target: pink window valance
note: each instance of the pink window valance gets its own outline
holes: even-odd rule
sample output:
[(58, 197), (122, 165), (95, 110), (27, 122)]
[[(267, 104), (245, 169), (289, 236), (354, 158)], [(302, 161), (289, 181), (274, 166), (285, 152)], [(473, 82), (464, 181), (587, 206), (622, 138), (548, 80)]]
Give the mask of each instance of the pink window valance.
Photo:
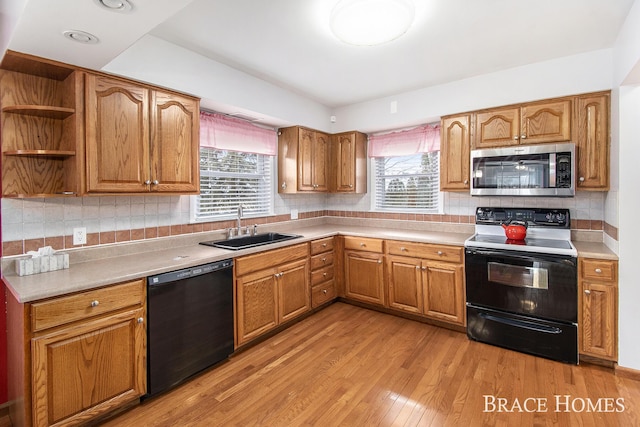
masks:
[(224, 150), (240, 151), (275, 156), (277, 152), (277, 135), (276, 131), (256, 126), (246, 121), (214, 113), (200, 112), (200, 146), (209, 147)]
[(382, 134), (372, 135), (368, 136), (368, 149), (369, 157), (385, 157), (410, 155), (435, 151), (440, 151), (440, 125), (424, 125), (410, 129)]

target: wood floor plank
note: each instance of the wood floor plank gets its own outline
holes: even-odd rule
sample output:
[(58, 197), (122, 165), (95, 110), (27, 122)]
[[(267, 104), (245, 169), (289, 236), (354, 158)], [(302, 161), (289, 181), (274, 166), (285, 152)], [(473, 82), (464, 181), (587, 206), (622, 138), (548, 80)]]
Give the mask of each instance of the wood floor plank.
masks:
[[(610, 369), (588, 364), (576, 366), (548, 360), (468, 340), (464, 334), (342, 303), (336, 303), (251, 348), (233, 355), (230, 360), (188, 381), (169, 392), (153, 398), (105, 422), (105, 426), (131, 427), (148, 426), (406, 426), (566, 426), (605, 426), (640, 425), (640, 381), (617, 376)], [(568, 396), (569, 402), (598, 404), (598, 399), (622, 399), (623, 412), (556, 411), (556, 396)], [(486, 411), (485, 396), (505, 399), (511, 408), (516, 400), (522, 404), (527, 398), (546, 399), (546, 411)]]

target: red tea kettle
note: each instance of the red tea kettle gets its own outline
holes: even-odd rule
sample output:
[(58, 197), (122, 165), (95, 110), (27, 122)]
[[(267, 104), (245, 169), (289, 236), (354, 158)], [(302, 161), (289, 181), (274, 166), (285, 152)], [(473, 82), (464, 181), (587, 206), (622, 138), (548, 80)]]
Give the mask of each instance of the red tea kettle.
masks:
[(509, 220), (501, 225), (504, 228), (506, 237), (513, 240), (524, 240), (526, 236), (527, 225), (526, 222), (518, 221), (513, 221)]

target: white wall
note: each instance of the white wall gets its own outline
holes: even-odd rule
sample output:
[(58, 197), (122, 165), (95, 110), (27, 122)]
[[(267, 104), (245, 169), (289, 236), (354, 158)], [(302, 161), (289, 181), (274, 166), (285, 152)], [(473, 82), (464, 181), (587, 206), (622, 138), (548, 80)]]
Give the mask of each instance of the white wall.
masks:
[(329, 108), (289, 91), (239, 71), (201, 55), (155, 37), (147, 35), (104, 67), (105, 71), (183, 92), (192, 94), (202, 98), (201, 104), (203, 108), (227, 113), (240, 112), (264, 119), (260, 122), (278, 126), (301, 125), (324, 131), (330, 131), (330, 120), (331, 112)]
[(614, 86), (619, 88), (617, 107), (618, 120), (612, 120), (612, 125), (617, 127), (613, 132), (619, 136), (618, 145), (611, 152), (617, 152), (617, 159), (619, 163), (618, 192), (617, 196), (619, 220), (619, 365), (640, 371), (640, 342), (638, 338), (637, 327), (640, 323), (640, 312), (637, 305), (640, 300), (640, 286), (637, 267), (639, 252), (637, 243), (640, 239), (640, 228), (637, 224), (637, 212), (640, 212), (640, 199), (637, 187), (638, 175), (638, 159), (640, 159), (640, 100), (640, 65), (640, 0), (636, 0), (627, 18), (614, 47)]
[[(612, 63), (612, 49), (607, 49), (533, 64), (400, 94), (340, 108), (334, 111), (337, 120), (333, 128), (334, 132), (356, 129), (365, 132), (371, 132), (398, 128), (423, 123), (436, 122), (444, 115), (548, 98), (611, 89)], [(393, 100), (397, 102), (397, 113), (390, 114), (390, 104)]]

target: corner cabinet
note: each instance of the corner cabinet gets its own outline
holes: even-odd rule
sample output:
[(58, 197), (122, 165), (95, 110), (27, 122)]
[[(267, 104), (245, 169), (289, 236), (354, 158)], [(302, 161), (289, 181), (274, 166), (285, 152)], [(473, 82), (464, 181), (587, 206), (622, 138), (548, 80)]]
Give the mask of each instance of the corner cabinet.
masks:
[(2, 155), (2, 197), (44, 197), (76, 195), (81, 191), (81, 171), (83, 167), (83, 112), (82, 73), (69, 66), (19, 53), (8, 51), (0, 64), (0, 95)]
[(441, 118), (441, 141), (440, 164), (440, 189), (443, 191), (465, 191), (470, 189), (470, 165), (471, 115), (466, 115), (453, 116)]
[(309, 278), (309, 245), (305, 243), (238, 258), (234, 263), (236, 310), (234, 311), (236, 328), (236, 348), (311, 310)]
[(578, 190), (586, 190), (605, 191), (609, 189), (609, 167), (610, 133), (609, 117), (610, 105), (610, 92), (603, 92), (576, 97), (575, 102), (576, 129), (574, 141), (576, 145), (577, 155), (577, 177), (576, 184)]
[(367, 192), (367, 159), (366, 155), (367, 141), (367, 136), (359, 132), (344, 132), (346, 133), (335, 134), (331, 136), (333, 165), (331, 172), (333, 176), (333, 184), (331, 188), (331, 192), (344, 193), (363, 194)]
[(9, 323), (9, 360), (11, 400), (16, 403), (9, 409), (14, 426), (48, 426), (89, 424), (100, 417), (137, 400), (146, 392), (146, 326), (145, 318), (146, 284), (143, 279), (27, 304), (19, 304), (10, 298), (8, 302), (8, 316), (17, 322)]
[(279, 130), (278, 144), (279, 148), (278, 157), (278, 193), (313, 192), (327, 192), (329, 188), (329, 176), (330, 142), (329, 135), (306, 128), (296, 126)]
[(597, 358), (612, 361), (617, 361), (617, 289), (617, 261), (585, 258), (579, 258), (579, 342), (580, 353)]
[(186, 194), (199, 192), (199, 99), (167, 92), (116, 78), (87, 73), (85, 90), (87, 124), (86, 129), (87, 193), (131, 193), (160, 192)]

